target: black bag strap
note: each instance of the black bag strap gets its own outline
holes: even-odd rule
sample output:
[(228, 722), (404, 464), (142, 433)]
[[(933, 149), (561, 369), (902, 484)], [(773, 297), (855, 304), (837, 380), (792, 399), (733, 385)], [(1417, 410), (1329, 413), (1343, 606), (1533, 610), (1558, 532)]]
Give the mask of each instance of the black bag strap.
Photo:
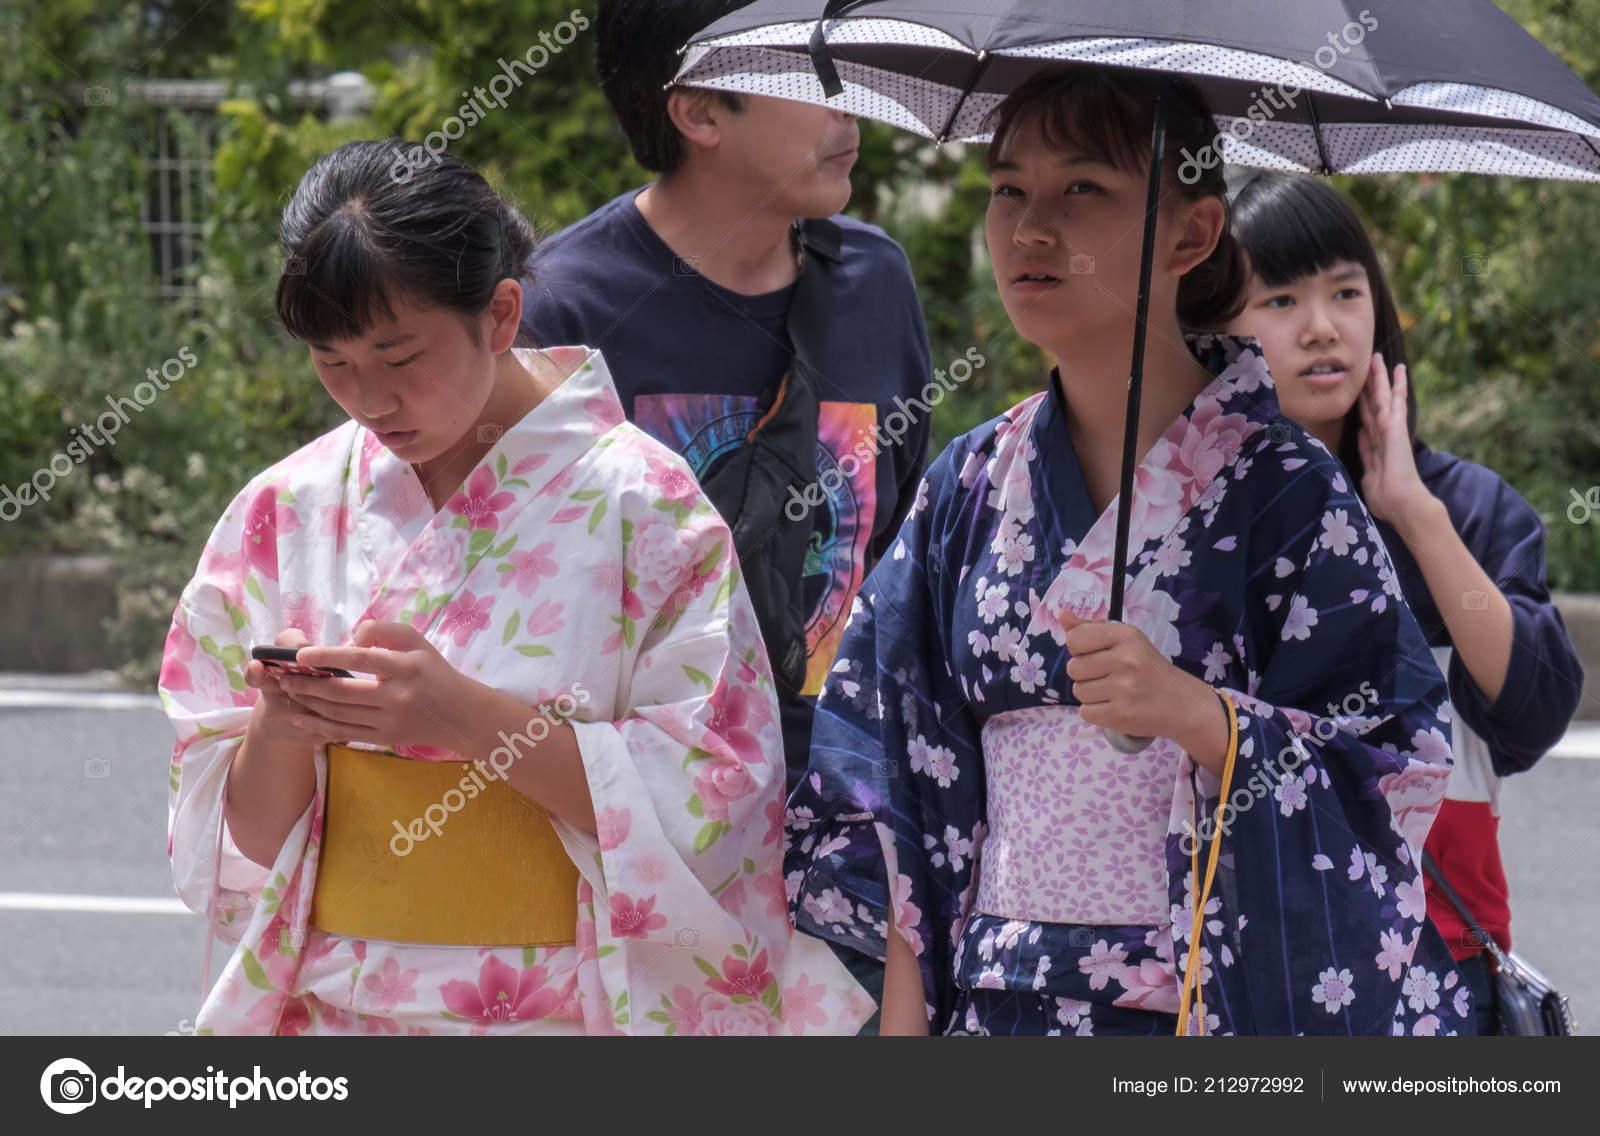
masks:
[(1423, 850), (1421, 859), (1424, 871), (1437, 886), (1460, 915), (1471, 933), (1479, 940), (1497, 961), (1503, 957), (1503, 953), (1494, 939), (1473, 916), (1462, 898), (1445, 877), (1436, 862), (1427, 852)]
[(794, 230), (802, 251), (802, 264), (795, 291), (790, 304), (787, 320), (792, 356), (804, 366), (791, 367), (791, 379), (796, 371), (806, 372), (802, 379), (815, 389), (816, 383), (810, 372), (820, 373), (817, 363), (823, 356), (822, 347), (827, 328), (827, 302), (830, 292), (827, 262), (840, 263), (842, 251), (842, 231), (836, 223), (827, 219), (804, 219), (797, 222)]

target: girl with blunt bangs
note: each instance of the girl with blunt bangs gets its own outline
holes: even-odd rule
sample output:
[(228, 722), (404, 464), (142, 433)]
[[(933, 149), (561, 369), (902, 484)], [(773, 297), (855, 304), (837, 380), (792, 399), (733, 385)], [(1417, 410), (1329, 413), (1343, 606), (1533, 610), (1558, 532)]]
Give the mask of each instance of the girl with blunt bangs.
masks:
[[(1416, 434), (1417, 403), (1393, 296), (1370, 239), (1352, 207), (1330, 184), (1308, 177), (1263, 173), (1243, 182), (1234, 197), (1239, 229), (1253, 269), (1249, 303), (1229, 329), (1258, 339), (1277, 377), (1284, 411), (1339, 456), (1381, 532), (1399, 583), (1447, 680), (1455, 718), (1451, 740), (1455, 765), (1424, 851), (1502, 951), (1511, 949), (1509, 891), (1497, 841), (1501, 778), (1528, 769), (1561, 739), (1576, 712), (1583, 684), (1583, 669), (1548, 590), (1544, 566), (1544, 527), (1533, 507), (1493, 470), (1423, 444)], [(1445, 938), (1476, 1004), (1478, 1033), (1496, 1032), (1495, 987), (1487, 944), (1430, 878), (1427, 911)]]
[(515, 348), (531, 226), (476, 173), (449, 155), (392, 173), (416, 149), (396, 142), (350, 142), (318, 161), (303, 178), (283, 216), (278, 314), (349, 421), (252, 478), (218, 523), (174, 616), (160, 679), (161, 699), (178, 735), (170, 772), (169, 851), (179, 895), (235, 950), (196, 1018), (199, 1033), (851, 1033), (871, 1013), (871, 1003), (823, 944), (794, 935), (786, 917), (779, 842), (784, 764), (771, 674), (726, 527), (679, 458), (626, 422), (602, 355), (588, 347)]
[[(1338, 1034), (1471, 1032), (1470, 1003), (1425, 917), (1417, 858), (1450, 769), (1444, 683), (1398, 590), (1381, 541), (1339, 463), (1280, 412), (1271, 375), (1254, 342), (1214, 333), (1244, 307), (1249, 268), (1234, 238), (1220, 169), (1186, 185), (1172, 156), (1206, 145), (1217, 125), (1199, 89), (1174, 78), (1157, 224), (1123, 620), (1106, 621), (1153, 113), (1160, 78), (1075, 64), (1033, 75), (997, 109), (989, 160), (993, 196), (984, 227), (999, 292), (1016, 331), (1058, 360), (1048, 388), (951, 444), (929, 469), (915, 508), (861, 593), (820, 704), (809, 771), (789, 803), (788, 885), (800, 929), (886, 960), (883, 1032), (998, 1034)], [(1132, 756), (1111, 748), (1105, 730), (1154, 739)]]

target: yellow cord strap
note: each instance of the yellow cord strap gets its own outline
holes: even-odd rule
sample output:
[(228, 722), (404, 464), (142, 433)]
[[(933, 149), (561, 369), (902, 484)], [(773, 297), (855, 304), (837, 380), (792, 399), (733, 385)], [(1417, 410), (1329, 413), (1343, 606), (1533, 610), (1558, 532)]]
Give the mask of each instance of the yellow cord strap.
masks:
[[(1194, 834), (1191, 844), (1191, 868), (1195, 887), (1199, 888), (1195, 904), (1176, 1035), (1187, 1036), (1191, 1001), (1197, 1020), (1197, 1034), (1205, 1035), (1205, 1009), (1197, 978), (1205, 910), (1213, 884), (1219, 857), (1222, 834), (1219, 830), (1213, 833), (1203, 887), (1199, 887), (1199, 825), (1195, 802), (1191, 800), (1191, 824)], [(1231, 697), (1224, 691), (1218, 690), (1218, 695), (1226, 710), (1229, 724), (1229, 736), (1219, 795), (1219, 802), (1227, 800), (1239, 745), (1237, 712)]]

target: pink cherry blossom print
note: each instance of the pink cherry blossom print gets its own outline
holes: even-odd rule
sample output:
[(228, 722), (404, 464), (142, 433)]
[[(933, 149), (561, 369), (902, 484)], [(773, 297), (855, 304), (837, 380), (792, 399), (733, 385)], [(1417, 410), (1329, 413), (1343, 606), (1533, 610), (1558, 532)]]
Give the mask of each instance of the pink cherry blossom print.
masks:
[(362, 986), (373, 1011), (385, 1015), (392, 1013), (398, 1004), (416, 1000), (415, 983), (420, 971), (414, 968), (401, 971), (393, 954), (387, 956), (381, 969), (376, 973), (368, 973), (363, 977)]
[(439, 623), (439, 631), (451, 637), (457, 647), (465, 647), (475, 633), (489, 628), (493, 600), (492, 596), (478, 597), (467, 590), (446, 605)]
[(608, 806), (596, 813), (597, 835), (601, 852), (613, 851), (626, 841), (631, 827), (631, 810), (625, 807), (620, 809)]
[(895, 907), (895, 929), (907, 942), (918, 955), (923, 951), (923, 943), (919, 930), (922, 920), (922, 914), (919, 907), (911, 901), (913, 883), (909, 876), (896, 874), (894, 899)]
[(319, 508), (318, 532), (321, 537), (334, 537), (336, 551), (342, 554), (345, 550), (348, 535), (354, 532), (356, 527), (356, 513), (341, 503), (337, 504), (324, 505)]
[(1260, 352), (1247, 348), (1241, 352), (1234, 363), (1227, 368), (1219, 378), (1224, 381), (1230, 381), (1238, 393), (1250, 393), (1264, 386), (1271, 387), (1273, 384), (1264, 357)]
[(649, 468), (645, 476), (646, 483), (658, 489), (662, 498), (670, 505), (680, 505), (692, 508), (698, 498), (700, 490), (697, 482), (690, 472), (675, 462), (647, 460)]
[(1090, 954), (1078, 958), (1078, 970), (1088, 976), (1091, 989), (1105, 989), (1109, 980), (1116, 979), (1119, 983), (1126, 967), (1127, 952), (1119, 945), (1109, 945), (1106, 940), (1100, 939), (1091, 947)]
[(1338, 1013), (1343, 1007), (1349, 1005), (1355, 998), (1352, 973), (1347, 969), (1337, 969), (1330, 967), (1319, 973), (1319, 980), (1312, 988), (1312, 1001), (1321, 1005), (1330, 1014)]
[(626, 419), (616, 396), (607, 390), (590, 396), (584, 403), (584, 411), (593, 421), (597, 433), (603, 433), (622, 423)]
[(555, 578), (559, 570), (558, 564), (550, 554), (554, 551), (555, 543), (543, 542), (524, 552), (513, 552), (506, 558), (512, 569), (509, 576), (519, 594), (525, 597), (531, 596), (545, 578)]
[(197, 641), (175, 620), (169, 631), (163, 654), (163, 661), (158, 683), (160, 688), (173, 692), (189, 692), (194, 688), (188, 665), (198, 647)]
[(793, 985), (783, 990), (783, 1005), (785, 1020), (797, 1034), (804, 1035), (808, 1026), (826, 1026), (830, 1018), (822, 1008), (827, 989), (825, 984), (811, 982), (802, 974)]
[(679, 985), (674, 988), (670, 996), (670, 1003), (664, 1011), (675, 1026), (677, 1035), (692, 1036), (699, 1034), (701, 1018), (700, 1004), (705, 1001), (705, 995), (698, 995), (687, 986)]
[(293, 509), (287, 506), (280, 507), (277, 500), (278, 488), (274, 485), (267, 485), (258, 490), (248, 506), (244, 528), (242, 553), (249, 566), (267, 578), (276, 581), (278, 577), (278, 536), (295, 532), (301, 527), (299, 520)]
[(655, 911), (656, 895), (645, 896), (636, 902), (626, 893), (618, 892), (611, 895), (611, 924), (612, 934), (618, 937), (646, 939), (650, 932), (664, 929), (667, 924), (666, 916)]
[(719, 685), (709, 700), (713, 713), (707, 727), (712, 734), (725, 740), (742, 764), (759, 766), (767, 762), (758, 732), (772, 721), (770, 702), (757, 694), (750, 687)]
[(477, 985), (460, 979), (447, 982), (440, 989), (440, 995), (448, 1010), (460, 1017), (479, 1023), (512, 1020), (525, 1021), (548, 1017), (563, 1002), (564, 994), (560, 988), (549, 984), (550, 974), (545, 967), (536, 965), (520, 972), (499, 958), (489, 957), (482, 963)]
[(516, 501), (514, 494), (504, 491), (496, 492), (496, 478), (487, 465), (480, 465), (467, 482), (463, 491), (459, 491), (446, 502), (446, 511), (468, 518), (471, 529), (499, 530), (499, 515)]
[(768, 967), (768, 953), (764, 948), (753, 959), (747, 960), (731, 955), (725, 956), (722, 961), (722, 977), (708, 980), (707, 985), (709, 989), (731, 997), (740, 995), (758, 999), (774, 978)]
[(782, 798), (769, 801), (765, 811), (768, 827), (762, 842), (763, 846), (779, 843), (782, 839), (785, 813)]

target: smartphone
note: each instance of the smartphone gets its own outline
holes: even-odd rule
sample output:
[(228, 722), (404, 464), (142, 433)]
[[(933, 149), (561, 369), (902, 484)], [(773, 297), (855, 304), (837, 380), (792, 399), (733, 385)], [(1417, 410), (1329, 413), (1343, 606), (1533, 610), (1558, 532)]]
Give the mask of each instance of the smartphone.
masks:
[(307, 666), (297, 662), (298, 648), (270, 646), (257, 646), (252, 648), (251, 658), (262, 662), (265, 667), (285, 672), (312, 677), (353, 677), (352, 673), (340, 668)]

